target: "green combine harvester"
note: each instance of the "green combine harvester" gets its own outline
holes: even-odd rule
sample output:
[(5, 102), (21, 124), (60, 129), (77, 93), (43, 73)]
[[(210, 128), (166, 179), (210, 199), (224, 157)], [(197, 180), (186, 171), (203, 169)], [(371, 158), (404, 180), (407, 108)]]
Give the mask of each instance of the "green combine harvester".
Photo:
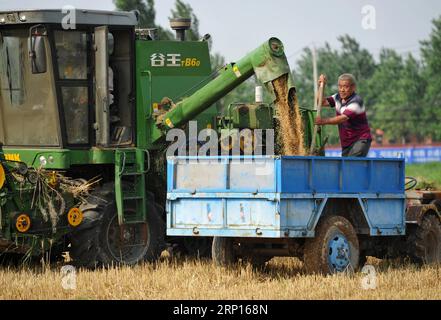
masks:
[[(182, 128), (189, 131), (190, 121), (195, 121), (197, 132), (208, 128), (219, 134), (245, 128), (252, 130), (274, 129), (277, 119), (274, 106), (260, 101), (219, 106), (220, 99), (254, 74), (275, 100), (272, 81), (286, 74), (289, 95), (296, 95), (282, 42), (273, 37), (235, 63), (229, 63), (213, 74), (206, 37), (198, 41), (185, 41), (185, 32), (190, 26), (190, 19), (173, 19), (170, 26), (178, 33), (175, 41), (159, 40), (155, 29), (136, 29), (138, 21), (137, 13), (75, 10), (75, 28), (67, 28), (62, 22), (65, 15), (60, 10), (0, 11), (0, 140), (3, 144), (0, 160), (0, 250), (37, 256), (49, 252), (53, 255), (68, 251), (76, 265), (89, 267), (118, 263), (133, 264), (143, 260), (151, 261), (157, 258), (166, 245), (174, 240), (165, 238), (166, 151), (171, 142), (165, 137), (171, 128)], [(301, 109), (304, 128), (305, 148), (311, 144), (314, 114), (311, 110)], [(220, 150), (230, 152), (232, 139), (219, 142)], [(195, 249), (195, 243), (187, 239), (183, 244), (189, 252)], [(316, 144), (320, 149), (322, 142), (318, 135)], [(191, 147), (188, 139), (185, 150)]]

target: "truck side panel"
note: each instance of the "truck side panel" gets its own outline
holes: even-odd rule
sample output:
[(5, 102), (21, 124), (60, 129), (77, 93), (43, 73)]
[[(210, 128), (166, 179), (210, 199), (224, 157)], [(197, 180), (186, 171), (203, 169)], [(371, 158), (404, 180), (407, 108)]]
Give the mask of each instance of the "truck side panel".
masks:
[(313, 237), (315, 228), (320, 218), (325, 213), (328, 199), (342, 199), (358, 204), (357, 214), (362, 215), (367, 223), (370, 236), (403, 235), (405, 227), (404, 168), (403, 159), (377, 159), (306, 157), (283, 157), (279, 158), (267, 157), (248, 158), (220, 157), (194, 159), (178, 158), (169, 159), (168, 166), (169, 173), (167, 209), (168, 235), (197, 236), (265, 237), (271, 238), (292, 237)]

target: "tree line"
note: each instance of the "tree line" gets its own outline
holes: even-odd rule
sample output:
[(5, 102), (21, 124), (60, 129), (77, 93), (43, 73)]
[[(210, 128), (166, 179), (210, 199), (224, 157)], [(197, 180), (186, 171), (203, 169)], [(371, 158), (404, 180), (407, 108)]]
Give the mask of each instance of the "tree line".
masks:
[[(352, 73), (357, 80), (357, 91), (363, 98), (371, 127), (375, 131), (380, 130), (391, 143), (425, 142), (429, 139), (435, 141), (441, 140), (441, 127), (438, 123), (441, 119), (440, 102), (438, 98), (441, 91), (440, 73), (441, 69), (441, 17), (433, 21), (433, 28), (429, 39), (420, 42), (421, 58), (420, 62), (411, 54), (401, 55), (394, 49), (382, 48), (377, 62), (369, 51), (362, 48), (355, 38), (345, 35), (338, 38), (340, 45), (338, 50), (331, 48), (328, 43), (317, 49), (317, 65), (320, 73), (325, 73), (328, 77), (328, 85), (325, 92), (329, 95), (337, 92), (337, 77), (343, 73)], [(312, 52), (310, 48), (305, 48), (293, 72), (301, 103), (304, 107), (313, 103), (312, 58)], [(338, 142), (338, 136), (335, 128), (326, 127), (326, 132), (330, 137), (330, 143)], [(324, 116), (332, 116), (333, 110), (327, 110)]]

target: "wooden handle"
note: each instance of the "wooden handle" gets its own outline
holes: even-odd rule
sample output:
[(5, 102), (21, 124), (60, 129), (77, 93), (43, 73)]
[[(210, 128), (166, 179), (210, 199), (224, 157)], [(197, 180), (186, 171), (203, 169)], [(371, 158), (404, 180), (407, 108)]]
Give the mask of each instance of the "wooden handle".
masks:
[[(325, 83), (321, 82), (318, 91), (318, 97), (317, 112), (316, 116), (320, 116), (323, 99), (324, 84)], [(310, 155), (313, 155), (315, 146), (316, 138), (318, 130), (318, 125), (315, 124), (314, 127), (313, 135), (312, 137), (311, 144), (309, 152)]]

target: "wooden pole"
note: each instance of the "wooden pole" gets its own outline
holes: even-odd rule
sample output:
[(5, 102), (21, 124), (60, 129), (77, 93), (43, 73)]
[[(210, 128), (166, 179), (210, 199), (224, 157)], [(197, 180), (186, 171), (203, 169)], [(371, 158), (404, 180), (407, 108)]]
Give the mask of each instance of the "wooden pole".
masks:
[[(317, 102), (318, 100), (317, 107), (317, 112), (316, 116), (320, 117), (322, 102), (324, 86), (323, 82), (321, 82), (318, 91), (318, 97)], [(309, 154), (313, 156), (314, 152), (316, 141), (317, 134), (319, 126), (315, 124), (310, 148)]]

